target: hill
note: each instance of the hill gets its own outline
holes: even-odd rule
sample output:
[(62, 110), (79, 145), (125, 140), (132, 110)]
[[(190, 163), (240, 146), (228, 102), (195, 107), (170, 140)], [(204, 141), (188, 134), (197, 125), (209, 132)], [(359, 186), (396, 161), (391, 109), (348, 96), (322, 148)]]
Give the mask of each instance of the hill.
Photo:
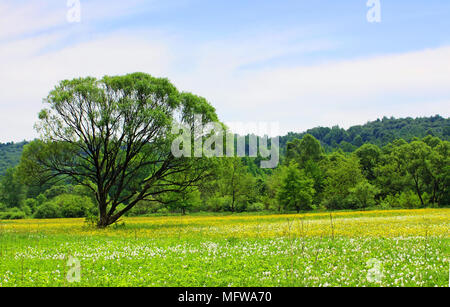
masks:
[(284, 149), (287, 143), (297, 138), (301, 138), (308, 133), (312, 135), (321, 142), (326, 151), (330, 151), (340, 148), (344, 151), (349, 152), (353, 151), (365, 143), (371, 143), (381, 147), (397, 139), (401, 138), (409, 142), (414, 138), (422, 138), (429, 134), (438, 137), (443, 140), (450, 141), (450, 118), (445, 118), (438, 115), (431, 117), (416, 118), (414, 119), (409, 117), (400, 119), (386, 117), (361, 125), (353, 126), (346, 130), (337, 126), (331, 128), (323, 127), (317, 127), (302, 133), (290, 133), (280, 138), (280, 148)]
[(23, 142), (17, 143), (12, 142), (4, 144), (0, 142), (0, 176), (3, 175), (8, 168), (16, 166), (19, 163), (23, 148), (28, 142), (24, 141)]

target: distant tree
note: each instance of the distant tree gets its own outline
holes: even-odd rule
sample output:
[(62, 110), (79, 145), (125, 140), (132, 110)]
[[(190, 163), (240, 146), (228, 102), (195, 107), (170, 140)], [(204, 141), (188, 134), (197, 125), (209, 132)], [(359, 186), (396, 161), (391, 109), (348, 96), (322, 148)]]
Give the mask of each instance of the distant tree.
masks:
[(282, 178), (280, 189), (277, 195), (278, 200), (283, 207), (288, 210), (291, 209), (295, 209), (298, 213), (301, 210), (310, 210), (315, 191), (313, 187), (314, 185), (314, 181), (306, 176), (304, 172), (300, 170), (296, 163), (293, 162), (284, 168)]
[(378, 192), (378, 189), (365, 180), (357, 183), (355, 187), (349, 189), (350, 194), (349, 197), (349, 201), (356, 203), (357, 208), (364, 208), (376, 205), (375, 197)]
[(413, 191), (419, 200), (422, 207), (431, 204), (445, 205), (448, 201), (449, 163), (449, 159), (450, 143), (446, 141), (441, 141), (432, 136), (428, 136), (421, 140), (415, 140), (410, 143), (400, 140), (394, 142), (384, 147), (380, 161), (380, 165), (375, 168), (377, 186), (381, 189), (381, 193), (383, 196), (400, 194), (404, 192)]
[(448, 126), (445, 126), (443, 129), (443, 135), (448, 138), (449, 136), (450, 138), (450, 126), (446, 125)]
[(353, 156), (346, 156), (341, 153), (337, 152), (332, 154), (328, 157), (328, 162), (323, 165), (326, 178), (324, 183), (323, 202), (325, 207), (332, 210), (339, 209), (349, 209), (352, 203), (349, 198), (351, 189), (356, 187), (357, 184), (365, 180), (365, 179), (361, 172), (359, 162), (357, 158)]
[(0, 202), (4, 203), (8, 207), (12, 208), (13, 207), (20, 207), (25, 199), (26, 197), (26, 187), (21, 181), (18, 175), (16, 166), (7, 170), (4, 176), (0, 178)]
[(358, 148), (355, 152), (356, 156), (359, 158), (362, 171), (365, 177), (370, 181), (375, 180), (375, 175), (374, 170), (380, 161), (381, 151), (379, 147), (375, 145), (371, 144), (366, 144)]
[(5, 144), (0, 143), (0, 176), (2, 176), (6, 173), (6, 169), (13, 168), (19, 163), (23, 148), (28, 142), (24, 141), (19, 143), (10, 142)]
[(267, 177), (266, 182), (267, 187), (267, 191), (266, 196), (264, 200), (268, 208), (273, 209), (271, 210), (281, 211), (282, 207), (280, 202), (277, 199), (277, 194), (280, 189), (281, 185), (282, 171), (282, 167), (278, 167), (272, 174), (271, 176)]
[[(171, 152), (171, 142), (177, 136), (171, 134), (171, 123), (180, 122), (193, 126), (194, 114), (203, 115), (203, 123), (217, 120), (214, 108), (204, 99), (188, 93), (180, 93), (168, 80), (156, 78), (144, 73), (134, 73), (125, 76), (105, 77), (100, 80), (93, 78), (83, 78), (62, 81), (49, 95), (46, 101), (50, 107), (39, 114), (40, 121), (37, 126), (42, 136), (42, 140), (33, 142), (26, 147), (21, 162), (21, 167), (28, 176), (43, 181), (58, 177), (88, 187), (95, 196), (99, 211), (98, 227), (105, 227), (115, 222), (139, 202), (145, 200), (157, 202), (162, 194), (172, 192), (177, 193), (194, 184), (204, 176), (208, 170), (208, 159), (175, 158)], [(187, 174), (177, 177), (177, 182), (168, 181), (172, 174)]]
[(380, 189), (380, 193), (383, 198), (387, 197), (389, 195), (396, 195), (401, 193), (406, 190), (412, 189), (412, 181), (407, 172), (405, 167), (403, 167), (404, 159), (399, 157), (398, 152), (398, 147), (408, 145), (404, 140), (398, 140), (383, 147), (379, 163), (373, 170), (376, 186)]
[(195, 187), (191, 187), (179, 193), (173, 193), (167, 195), (166, 204), (168, 208), (172, 211), (176, 211), (180, 210), (182, 215), (186, 215), (187, 211), (192, 210), (200, 206), (201, 202), (200, 193)]
[(287, 144), (287, 156), (288, 162), (293, 161), (299, 164), (300, 169), (304, 167), (307, 161), (312, 161), (317, 162), (321, 160), (323, 152), (320, 142), (310, 134), (307, 134), (300, 140), (297, 139)]
[(430, 202), (442, 206), (450, 204), (450, 142), (446, 141), (441, 141), (443, 142), (436, 143), (429, 157), (426, 162), (430, 177), (428, 181), (430, 186), (430, 196), (431, 194)]
[(227, 158), (221, 159), (221, 163), (219, 175), (220, 179), (218, 182), (218, 188), (222, 197), (226, 196), (230, 196), (230, 210), (233, 212), (237, 211), (239, 205), (241, 206), (248, 202), (254, 193), (255, 183), (255, 178), (250, 174), (240, 158), (236, 157)]
[(414, 190), (419, 198), (422, 206), (424, 206), (425, 202), (423, 198), (423, 194), (426, 188), (427, 178), (430, 174), (427, 165), (427, 161), (429, 158), (431, 153), (431, 149), (428, 145), (423, 142), (419, 141), (414, 141), (409, 144), (405, 144), (397, 149), (398, 159), (400, 167), (405, 169), (413, 181)]
[(350, 143), (346, 141), (342, 141), (339, 145), (339, 148), (343, 150), (345, 152), (353, 152), (356, 148), (356, 146), (355, 146)]
[(356, 147), (361, 147), (364, 143), (364, 142), (361, 136), (359, 135), (358, 135), (354, 138), (353, 143)]

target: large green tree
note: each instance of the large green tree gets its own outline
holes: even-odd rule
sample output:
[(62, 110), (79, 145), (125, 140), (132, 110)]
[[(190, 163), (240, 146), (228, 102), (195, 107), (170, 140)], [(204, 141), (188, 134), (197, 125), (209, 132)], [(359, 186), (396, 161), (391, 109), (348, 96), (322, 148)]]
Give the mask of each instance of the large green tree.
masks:
[(249, 199), (253, 196), (255, 187), (256, 180), (248, 171), (241, 158), (237, 157), (228, 157), (221, 160), (220, 170), (219, 175), (221, 179), (218, 182), (218, 188), (222, 196), (230, 196), (230, 209), (233, 213), (238, 210), (238, 206), (243, 207), (248, 203)]
[(357, 184), (365, 180), (360, 168), (359, 161), (355, 156), (346, 156), (341, 152), (337, 152), (330, 155), (327, 162), (323, 164), (326, 176), (325, 182), (325, 186), (323, 194), (323, 205), (327, 208), (332, 210), (339, 209), (346, 209), (356, 207), (356, 204), (351, 197), (351, 190), (357, 186)]
[(171, 126), (176, 122), (193, 126), (194, 114), (203, 115), (203, 123), (218, 120), (214, 108), (203, 98), (187, 93), (181, 93), (166, 79), (156, 78), (144, 73), (134, 73), (122, 76), (106, 76), (99, 80), (91, 77), (62, 81), (49, 95), (46, 100), (48, 107), (41, 111), (37, 127), (42, 136), (40, 140), (33, 142), (26, 147), (21, 164), (24, 171), (30, 177), (44, 181), (59, 177), (88, 187), (96, 197), (99, 213), (98, 227), (105, 227), (115, 222), (124, 214), (141, 201), (158, 201), (164, 194), (181, 192), (197, 182), (208, 172), (208, 160), (203, 158), (174, 157), (171, 151), (171, 144), (176, 135), (171, 134)]
[(378, 146), (371, 144), (366, 144), (359, 148), (355, 152), (356, 156), (359, 158), (362, 171), (365, 177), (370, 181), (375, 179), (375, 175), (374, 170), (379, 163), (381, 152), (380, 148)]
[(285, 166), (282, 172), (281, 185), (277, 197), (281, 205), (287, 210), (294, 209), (298, 212), (301, 210), (310, 210), (313, 198), (315, 193), (314, 186), (314, 181), (306, 176), (303, 170), (300, 170), (297, 164), (292, 162), (287, 166)]
[(4, 176), (0, 178), (0, 203), (4, 203), (8, 207), (12, 208), (13, 207), (20, 207), (25, 199), (26, 195), (26, 187), (21, 181), (16, 167), (7, 170)]
[(320, 143), (313, 135), (307, 134), (300, 140), (297, 139), (287, 144), (287, 150), (286, 155), (288, 162), (293, 161), (299, 164), (302, 169), (308, 161), (318, 162), (322, 159), (323, 151)]

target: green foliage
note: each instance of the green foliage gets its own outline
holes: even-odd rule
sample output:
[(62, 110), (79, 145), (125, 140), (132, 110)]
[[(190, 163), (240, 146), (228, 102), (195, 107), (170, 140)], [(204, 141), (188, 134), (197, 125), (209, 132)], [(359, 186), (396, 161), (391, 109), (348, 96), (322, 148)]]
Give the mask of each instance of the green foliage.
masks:
[(95, 211), (95, 206), (92, 201), (89, 197), (69, 194), (62, 194), (57, 196), (37, 207), (35, 214), (35, 218), (75, 218), (86, 217), (92, 215)]
[(16, 207), (20, 207), (22, 204), (26, 196), (26, 187), (21, 181), (18, 175), (17, 168), (11, 168), (6, 171), (4, 176), (0, 178), (0, 201), (4, 203), (8, 208)]
[(137, 203), (135, 207), (126, 215), (131, 216), (143, 216), (150, 215), (150, 214), (158, 212), (159, 209), (163, 208), (164, 204), (160, 204), (156, 202), (146, 201), (142, 201), (138, 203)]
[(376, 204), (375, 197), (379, 190), (368, 182), (364, 180), (357, 183), (355, 187), (350, 189), (349, 202), (355, 203), (357, 208), (365, 208), (373, 206)]
[(393, 208), (412, 209), (419, 208), (421, 207), (421, 203), (420, 199), (417, 194), (412, 191), (405, 191), (395, 195), (389, 195), (384, 198), (382, 202), (382, 207), (385, 208)]
[(58, 218), (62, 217), (61, 210), (61, 209), (56, 203), (52, 202), (45, 202), (37, 208), (34, 217), (39, 219)]
[(29, 198), (24, 201), (24, 206), (27, 206), (33, 213), (41, 203), (39, 203), (39, 201), (35, 199)]
[(255, 203), (251, 203), (253, 204), (248, 205), (247, 210), (249, 212), (260, 212), (265, 210), (265, 205), (263, 203), (257, 202)]
[[(189, 93), (179, 92), (169, 80), (162, 78), (156, 78), (146, 73), (132, 73), (121, 76), (105, 76), (100, 79), (89, 77), (61, 81), (49, 94), (45, 101), (48, 107), (40, 112), (37, 129), (43, 139), (32, 142), (25, 148), (20, 167), (25, 181), (30, 183), (47, 182), (55, 178), (89, 188), (95, 196), (99, 214), (99, 227), (106, 227), (114, 223), (142, 200), (163, 201), (162, 197), (167, 192), (178, 192), (198, 181), (208, 169), (208, 159), (175, 158), (171, 150), (172, 141), (178, 137), (177, 133), (172, 133), (173, 124), (183, 124), (194, 129), (197, 114), (201, 116), (203, 125), (218, 120), (215, 110), (204, 98)], [(56, 191), (57, 194), (68, 193), (65, 191)], [(45, 197), (55, 197), (53, 193)]]
[(66, 194), (70, 192), (70, 186), (66, 185), (55, 185), (48, 189), (43, 193), (46, 199), (50, 199), (54, 198), (63, 194)]
[[(376, 177), (376, 183), (380, 188), (383, 196), (400, 194), (405, 191), (413, 191), (417, 195), (421, 206), (444, 206), (449, 204), (448, 199), (449, 153), (450, 146), (448, 141), (432, 140), (428, 137), (422, 141), (418, 140), (408, 143), (401, 141), (390, 144), (383, 149), (384, 153), (381, 158), (380, 163), (375, 169)], [(432, 145), (428, 146), (427, 142)], [(423, 197), (426, 193), (427, 197)]]
[(364, 181), (364, 178), (361, 172), (358, 159), (353, 156), (346, 156), (341, 153), (333, 153), (328, 157), (328, 161), (324, 162), (324, 166), (326, 174), (325, 185), (322, 204), (328, 209), (334, 210), (339, 209), (352, 209), (354, 204), (351, 198), (351, 190), (356, 187), (358, 183)]
[(311, 210), (311, 205), (315, 191), (313, 187), (314, 185), (314, 181), (306, 176), (304, 172), (298, 168), (298, 164), (292, 162), (284, 168), (281, 180), (282, 180), (280, 189), (277, 195), (278, 200), (285, 210), (290, 210), (294, 209), (298, 212), (302, 211)]
[(363, 174), (368, 180), (374, 180), (375, 178), (374, 169), (379, 163), (381, 152), (380, 148), (378, 146), (371, 144), (365, 144), (356, 150), (355, 153), (359, 160)]
[(8, 220), (8, 219), (12, 220), (17, 219), (24, 219), (27, 217), (26, 213), (22, 211), (18, 208), (10, 208), (5, 211), (0, 211), (0, 220), (5, 219), (3, 220)]
[(403, 139), (409, 142), (416, 138), (425, 138), (430, 131), (434, 136), (443, 140), (450, 141), (450, 119), (437, 115), (432, 117), (416, 118), (406, 118), (398, 119), (385, 117), (381, 119), (361, 125), (353, 126), (346, 130), (336, 126), (331, 128), (321, 127), (310, 129), (303, 133), (291, 133), (280, 138), (280, 148), (286, 148), (288, 142), (298, 139), (302, 139), (306, 134), (310, 134), (320, 141), (326, 151), (332, 151), (340, 148), (345, 152), (354, 150), (366, 143), (370, 143), (382, 147), (398, 139)]
[(211, 181), (208, 177), (201, 190), (205, 191), (210, 190), (209, 194), (219, 202), (215, 209), (235, 212), (244, 211), (249, 203), (255, 202), (257, 197), (256, 192), (256, 178), (251, 175), (241, 159), (236, 157), (231, 158), (220, 158), (215, 165), (215, 172), (216, 180)]
[(22, 141), (24, 142), (16, 143), (13, 142), (4, 144), (0, 142), (0, 176), (5, 174), (7, 169), (15, 167), (19, 163), (23, 148), (27, 143), (26, 141)]
[[(206, 165), (198, 159), (189, 161), (192, 167), (208, 165), (208, 176), (200, 177), (195, 186), (178, 186), (172, 183), (198, 175), (195, 170), (167, 176), (158, 188), (151, 189), (156, 196), (137, 201), (131, 211), (125, 213), (130, 216), (207, 211), (214, 212), (256, 212), (266, 210), (279, 211), (322, 209), (395, 208), (444, 207), (450, 205), (450, 146), (448, 130), (448, 119), (438, 117), (411, 119), (383, 119), (345, 130), (338, 127), (326, 128), (314, 128), (303, 134), (291, 134), (281, 138), (281, 144), (285, 143), (285, 157), (281, 156), (281, 165), (275, 170), (263, 170), (259, 168), (260, 158), (211, 158)], [(64, 162), (80, 150), (64, 142), (54, 143), (34, 141), (24, 147), (21, 164), (17, 167), (8, 169), (0, 179), (0, 211), (5, 218), (38, 217), (66, 217), (99, 216), (98, 209), (94, 208), (98, 200), (94, 192), (97, 188), (92, 179), (78, 182), (69, 176), (62, 176), (61, 181), (44, 184), (42, 179), (51, 174), (42, 169), (33, 159), (51, 157)], [(182, 92), (177, 101), (185, 106), (183, 117), (187, 120), (192, 119), (193, 111), (205, 112), (211, 118), (215, 118), (214, 110), (203, 98)], [(128, 201), (118, 203), (115, 211), (122, 211), (135, 200), (140, 187), (138, 183), (152, 177), (147, 172), (151, 168), (145, 168), (123, 186), (122, 196)], [(137, 156), (130, 161), (130, 167), (137, 166), (136, 161), (148, 156), (154, 156), (153, 147), (143, 146)], [(110, 79), (112, 85), (120, 88), (122, 80), (131, 87), (130, 80)], [(112, 184), (107, 200), (120, 190), (118, 186)], [(43, 112), (40, 117), (44, 118), (50, 114)], [(163, 138), (161, 142), (169, 142)], [(248, 135), (246, 139), (248, 150)], [(118, 159), (124, 158), (119, 154)]]
[(286, 154), (287, 162), (294, 161), (298, 163), (299, 167), (303, 168), (308, 161), (317, 162), (321, 160), (323, 152), (319, 141), (310, 134), (306, 134), (301, 140), (297, 139), (287, 144), (287, 152)]
[(95, 205), (89, 197), (76, 195), (67, 194), (63, 194), (58, 196), (51, 200), (51, 201), (60, 207), (62, 217), (67, 218), (78, 218), (87, 216), (91, 213), (95, 212)]
[(197, 209), (201, 206), (202, 200), (201, 202), (200, 192), (195, 187), (191, 187), (177, 193), (168, 194), (165, 200), (167, 203), (167, 207), (170, 211), (174, 212), (179, 211), (184, 215), (189, 211)]

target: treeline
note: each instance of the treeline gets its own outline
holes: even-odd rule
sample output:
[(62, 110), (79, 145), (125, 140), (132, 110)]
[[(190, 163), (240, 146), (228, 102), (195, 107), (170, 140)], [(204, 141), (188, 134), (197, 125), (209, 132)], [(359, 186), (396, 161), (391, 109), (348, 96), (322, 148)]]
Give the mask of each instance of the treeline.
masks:
[[(213, 158), (213, 165), (209, 176), (194, 186), (177, 193), (167, 193), (159, 203), (141, 201), (127, 214), (133, 216), (156, 214), (179, 213), (184, 214), (203, 211), (214, 212), (254, 212), (261, 211), (284, 212), (296, 212), (314, 210), (342, 210), (374, 208), (386, 209), (393, 208), (409, 208), (444, 207), (450, 204), (449, 184), (450, 180), (450, 142), (431, 135), (421, 138), (413, 138), (409, 141), (398, 139), (381, 147), (373, 144), (364, 144), (351, 153), (338, 149), (328, 153), (318, 140), (312, 134), (306, 134), (300, 139), (296, 139), (286, 144), (285, 153), (280, 166), (276, 170), (264, 171), (258, 168), (258, 159), (246, 158)], [(24, 184), (20, 166), (8, 169), (0, 181), (0, 219), (15, 219), (28, 217), (43, 218), (96, 216), (98, 209), (93, 195), (86, 187), (71, 184), (68, 180), (31, 186)]]
[(428, 135), (435, 136), (443, 140), (450, 141), (450, 119), (437, 115), (432, 117), (414, 118), (407, 118), (397, 119), (393, 117), (389, 118), (385, 117), (362, 125), (353, 126), (346, 130), (337, 126), (331, 128), (325, 127), (318, 127), (310, 129), (303, 133), (291, 133), (280, 138), (280, 144), (281, 148), (286, 148), (287, 143), (297, 139), (301, 139), (305, 134), (310, 134), (320, 141), (326, 152), (330, 152), (341, 148), (344, 152), (352, 152), (364, 144), (369, 143), (382, 147), (398, 139), (403, 139), (409, 143), (415, 138), (423, 138)]
[[(362, 125), (353, 126), (346, 130), (337, 126), (331, 128), (327, 127), (318, 127), (310, 129), (302, 133), (295, 133), (291, 132), (284, 136), (280, 137), (280, 146), (282, 155), (284, 156), (287, 143), (296, 139), (300, 139), (307, 134), (310, 134), (319, 140), (325, 152), (331, 152), (337, 149), (341, 149), (345, 152), (352, 152), (364, 144), (369, 143), (377, 145), (381, 147), (398, 139), (403, 139), (410, 143), (415, 137), (422, 138), (428, 135), (435, 136), (443, 140), (450, 141), (450, 119), (437, 115), (432, 117), (414, 118), (405, 118), (397, 119), (393, 117), (389, 118), (385, 117)], [(19, 143), (10, 142), (4, 144), (0, 143), (0, 176), (4, 175), (7, 169), (15, 166), (19, 163), (23, 148), (28, 143), (24, 141)]]

